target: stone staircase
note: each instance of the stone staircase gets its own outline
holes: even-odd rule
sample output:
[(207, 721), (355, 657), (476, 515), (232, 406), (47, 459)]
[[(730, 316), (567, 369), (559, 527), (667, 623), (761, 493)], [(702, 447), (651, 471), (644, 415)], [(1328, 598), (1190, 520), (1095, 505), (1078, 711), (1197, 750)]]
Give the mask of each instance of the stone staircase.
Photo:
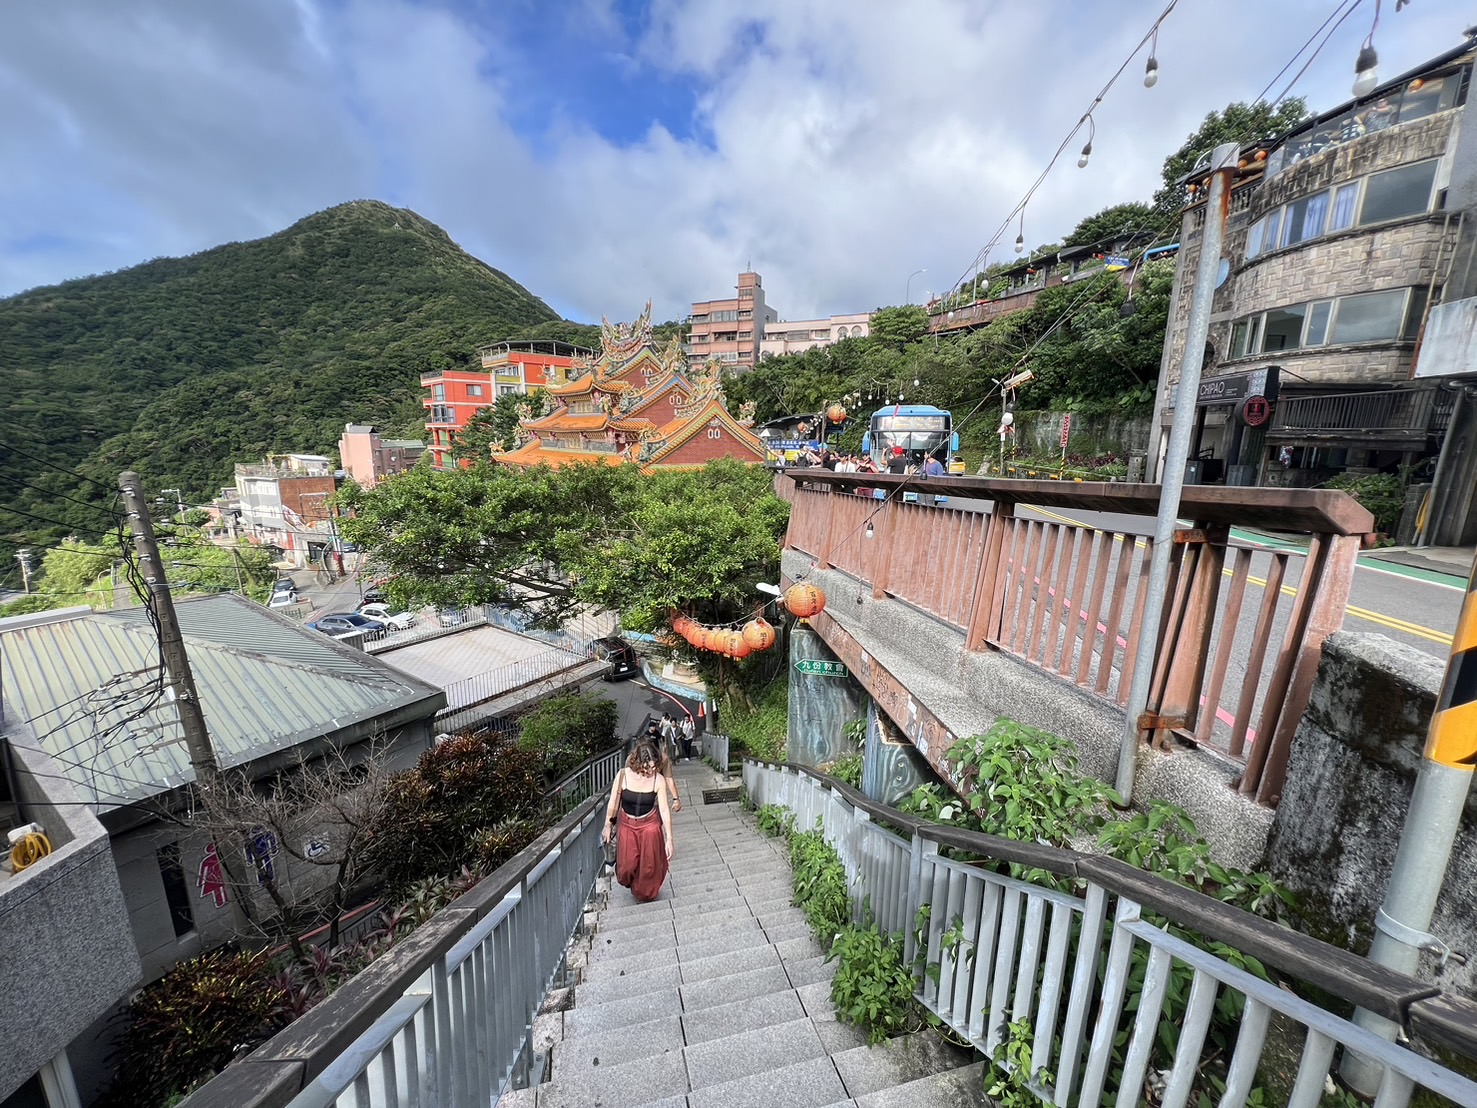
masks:
[(545, 1083), (504, 1095), (498, 1108), (618, 1108), (647, 1105), (669, 1108), (819, 1108), (842, 1104), (868, 1108), (944, 1108), (983, 1105), (983, 1064), (928, 1032), (869, 1047), (860, 1029), (837, 1022), (829, 996), (835, 963), (827, 963), (801, 912), (790, 906), (791, 874), (783, 841), (763, 837), (737, 803), (703, 804), (702, 790), (720, 785), (718, 774), (694, 761), (675, 767), (684, 810), (674, 818), (675, 856), (661, 899), (641, 905), (608, 877), (601, 879), (583, 931), (569, 953), (571, 987), (551, 993), (535, 1026), (535, 1049), (549, 1054)]

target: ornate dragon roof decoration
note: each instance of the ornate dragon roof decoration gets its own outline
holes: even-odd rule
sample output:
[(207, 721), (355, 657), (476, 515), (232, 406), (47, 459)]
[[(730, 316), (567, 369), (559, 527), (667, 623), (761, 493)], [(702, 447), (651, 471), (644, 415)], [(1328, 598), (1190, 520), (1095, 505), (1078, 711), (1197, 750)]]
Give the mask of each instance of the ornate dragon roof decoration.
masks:
[(597, 366), (597, 371), (602, 369), (607, 374), (627, 362), (653, 341), (651, 318), (653, 301), (647, 300), (643, 313), (632, 323), (612, 324), (607, 317), (602, 317), (602, 355)]

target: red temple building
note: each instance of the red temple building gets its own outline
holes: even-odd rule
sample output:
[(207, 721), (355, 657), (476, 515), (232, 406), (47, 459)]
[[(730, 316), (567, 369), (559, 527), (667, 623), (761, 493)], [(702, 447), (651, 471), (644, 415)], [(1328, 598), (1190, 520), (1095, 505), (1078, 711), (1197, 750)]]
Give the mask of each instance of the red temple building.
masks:
[(634, 325), (602, 323), (602, 352), (594, 361), (575, 364), (580, 373), (564, 384), (550, 383), (547, 394), (554, 407), (548, 414), (521, 420), (516, 449), (491, 454), (494, 462), (524, 467), (586, 463), (618, 465), (631, 461), (645, 471), (661, 468), (696, 468), (713, 459), (730, 458), (761, 465), (767, 457), (763, 442), (753, 433), (751, 416), (735, 417), (725, 406), (721, 383), (721, 368), (715, 361), (692, 370), (678, 338), (659, 351), (652, 338), (650, 302)]

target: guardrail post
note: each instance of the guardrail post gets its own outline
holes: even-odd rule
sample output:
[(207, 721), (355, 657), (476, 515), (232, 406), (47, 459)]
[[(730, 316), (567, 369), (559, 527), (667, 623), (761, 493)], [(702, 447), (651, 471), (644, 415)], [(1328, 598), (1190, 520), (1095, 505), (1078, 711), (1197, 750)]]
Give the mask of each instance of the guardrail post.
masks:
[(965, 639), (966, 650), (979, 651), (985, 648), (1000, 616), (999, 608), (1003, 600), (1005, 567), (1004, 562), (1004, 539), (1015, 513), (1015, 503), (997, 499), (989, 517), (988, 528), (982, 552), (981, 568), (976, 581)]
[(924, 839), (915, 831), (911, 841), (906, 903), (904, 907), (905, 963), (910, 966), (914, 964), (917, 953), (917, 936), (912, 921), (922, 901), (923, 873), (927, 859), (938, 856), (938, 847), (936, 843)]
[[(1203, 684), (1212, 630), (1214, 625), (1229, 527), (1221, 525), (1176, 533), (1176, 542), (1183, 545), (1182, 559), (1193, 556), (1185, 602), (1176, 625), (1166, 628), (1161, 640), (1162, 689), (1156, 707), (1160, 726), (1151, 730), (1150, 739), (1157, 730), (1194, 729), (1200, 693)], [(1185, 580), (1186, 568), (1183, 559), (1180, 566), (1181, 579)], [(1234, 634), (1235, 627), (1227, 627), (1223, 633)], [(1207, 704), (1204, 709), (1213, 713), (1216, 706)]]
[(897, 537), (894, 532), (899, 521), (893, 500), (890, 498), (881, 502), (880, 507), (873, 512), (877, 519), (873, 565), (872, 598), (876, 600), (885, 599), (887, 586)]

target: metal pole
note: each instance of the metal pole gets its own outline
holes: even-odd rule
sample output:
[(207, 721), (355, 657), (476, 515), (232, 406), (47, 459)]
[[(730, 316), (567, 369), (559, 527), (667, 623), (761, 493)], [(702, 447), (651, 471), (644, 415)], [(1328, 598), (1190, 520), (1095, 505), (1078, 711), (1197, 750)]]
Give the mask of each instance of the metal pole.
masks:
[(1165, 464), (1147, 590), (1120, 746), (1116, 788), (1126, 805), (1132, 798), (1137, 754), (1140, 743), (1141, 718), (1145, 712), (1159, 645), (1157, 631), (1161, 622), (1173, 535), (1177, 523), (1186, 462), (1196, 414), (1196, 404), (1230, 194), (1230, 184), (1239, 153), (1239, 144), (1228, 143), (1217, 146), (1211, 157), (1210, 186), (1176, 398), (1175, 412)]
[(25, 594), (29, 595), (31, 591), (30, 584), (30, 562), (31, 552), (30, 548), (20, 548), (15, 555), (21, 569)]
[(905, 305), (911, 305), (911, 280), (917, 276), (927, 272), (926, 268), (915, 271), (909, 275), (905, 289)]
[[(1415, 975), (1422, 951), (1436, 954), (1445, 960), (1449, 953), (1444, 943), (1428, 932), (1462, 818), (1477, 759), (1477, 563), (1474, 559), (1442, 685), (1430, 722), (1423, 756), (1383, 903), (1377, 913), (1369, 960), (1408, 975)], [(1347, 1050), (1340, 1072), (1355, 1091), (1372, 1097), (1379, 1090), (1383, 1066)], [(1356, 1009), (1353, 1022), (1393, 1043), (1401, 1027), (1364, 1009)]]
[(137, 472), (125, 471), (120, 475), (119, 484), (139, 561), (139, 569), (147, 585), (157, 621), (161, 653), (175, 696), (175, 705), (198, 786), (206, 793), (216, 783), (219, 773), (162, 563), (154, 530), (142, 492), (142, 482)]

